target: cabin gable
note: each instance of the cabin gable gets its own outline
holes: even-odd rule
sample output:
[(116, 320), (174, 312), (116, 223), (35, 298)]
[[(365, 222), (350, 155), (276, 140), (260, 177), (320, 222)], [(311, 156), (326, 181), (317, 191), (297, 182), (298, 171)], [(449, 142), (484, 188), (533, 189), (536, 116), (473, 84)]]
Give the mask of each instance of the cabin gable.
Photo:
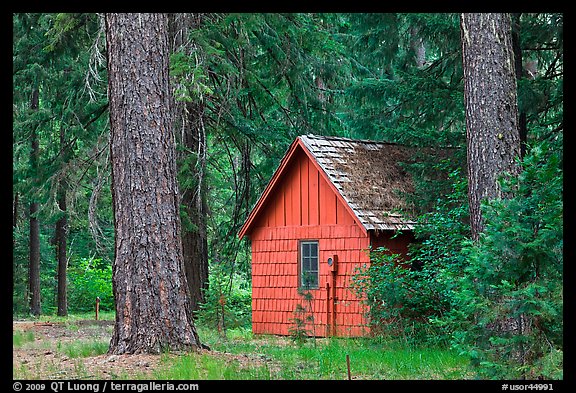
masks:
[(266, 227), (301, 226), (312, 225), (358, 225), (357, 221), (346, 207), (344, 202), (332, 188), (320, 170), (301, 149), (295, 152), (292, 161), (286, 165), (283, 173), (275, 187), (270, 193), (253, 223), (253, 228)]

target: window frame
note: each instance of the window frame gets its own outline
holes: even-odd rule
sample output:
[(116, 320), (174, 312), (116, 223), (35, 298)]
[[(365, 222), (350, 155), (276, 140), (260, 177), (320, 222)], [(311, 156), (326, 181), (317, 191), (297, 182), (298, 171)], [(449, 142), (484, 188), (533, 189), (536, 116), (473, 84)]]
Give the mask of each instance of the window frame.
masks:
[[(306, 290), (313, 290), (320, 289), (320, 256), (319, 241), (316, 239), (304, 239), (298, 241), (298, 285), (299, 289)], [(305, 244), (312, 244), (316, 245), (316, 260), (317, 262), (315, 271), (309, 268), (306, 270), (304, 268), (304, 258), (313, 258), (310, 252), (308, 256), (304, 256), (304, 251), (303, 249)], [(316, 282), (314, 286), (311, 285), (307, 286), (304, 285), (304, 273), (307, 271), (310, 275), (315, 273)]]

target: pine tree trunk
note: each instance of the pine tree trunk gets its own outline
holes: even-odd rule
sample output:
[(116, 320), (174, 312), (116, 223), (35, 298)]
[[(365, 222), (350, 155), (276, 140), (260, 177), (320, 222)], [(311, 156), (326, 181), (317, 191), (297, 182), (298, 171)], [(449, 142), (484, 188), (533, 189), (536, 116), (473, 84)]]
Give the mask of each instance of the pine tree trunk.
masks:
[(410, 28), (410, 44), (413, 51), (414, 55), (415, 64), (417, 68), (423, 68), (426, 63), (426, 51), (423, 39), (422, 38), (419, 33), (419, 29), (414, 26)]
[[(63, 173), (58, 185), (57, 197), (58, 201), (58, 206), (61, 216), (56, 223), (55, 231), (56, 249), (58, 265), (57, 310), (57, 316), (67, 316), (68, 313), (67, 300), (67, 227), (68, 223), (67, 218), (67, 203), (66, 198), (67, 184)], [(60, 153), (64, 162), (68, 162), (68, 152), (66, 146), (64, 127), (60, 126), (60, 143), (61, 149)]]
[(166, 14), (106, 14), (106, 24), (111, 132), (110, 148), (112, 168), (112, 188), (115, 234), (115, 257), (113, 267), (113, 288), (116, 306), (116, 320), (109, 351), (114, 354), (157, 353), (166, 350), (186, 350), (198, 348), (200, 344), (192, 318), (189, 291), (184, 272), (180, 235), (179, 198), (176, 177), (175, 148), (170, 109), (169, 60)]
[(39, 316), (41, 312), (40, 287), (40, 257), (39, 226), (39, 222), (36, 216), (40, 205), (36, 202), (30, 202), (30, 209), (29, 250), (29, 288), (30, 312), (32, 315)]
[[(515, 64), (515, 73), (517, 82), (521, 80), (523, 76), (523, 56), (521, 47), (520, 30), (520, 21), (521, 13), (514, 13), (511, 18), (512, 36), (512, 42)], [(521, 147), (520, 156), (524, 157), (526, 150), (527, 136), (528, 132), (527, 125), (527, 114), (525, 110), (521, 110), (519, 113), (519, 135)]]
[[(39, 225), (39, 221), (37, 215), (39, 208), (39, 204), (33, 200), (30, 203), (29, 214), (29, 283), (30, 314), (37, 316), (41, 314), (40, 285), (40, 240), (39, 236), (40, 232)], [(31, 136), (31, 145), (30, 162), (34, 178), (32, 183), (37, 183), (39, 146), (38, 138), (35, 128)], [(31, 109), (34, 111), (38, 110), (39, 98), (39, 92), (37, 88), (32, 92)]]
[(182, 240), (184, 264), (187, 279), (190, 291), (192, 311), (196, 311), (204, 301), (204, 293), (208, 286), (208, 256), (207, 239), (206, 216), (206, 189), (204, 173), (205, 173), (205, 133), (198, 131), (198, 138), (191, 137), (190, 133), (184, 137), (186, 147), (193, 148), (198, 148), (197, 177), (198, 183), (196, 189), (184, 188), (182, 191), (182, 206), (189, 221), (188, 223), (189, 227), (183, 229)]
[[(208, 287), (208, 255), (206, 217), (207, 212), (206, 191), (206, 137), (204, 125), (204, 104), (198, 101), (194, 102), (176, 100), (174, 104), (174, 122), (178, 141), (182, 146), (177, 161), (181, 167), (188, 164), (188, 168), (180, 167), (179, 172), (184, 173), (187, 178), (179, 186), (181, 197), (181, 207), (185, 221), (182, 226), (182, 242), (184, 263), (191, 299), (191, 306), (193, 311), (197, 311), (204, 300), (204, 294)], [(187, 40), (190, 31), (198, 27), (202, 21), (202, 14), (171, 14), (169, 18), (170, 26), (170, 41), (173, 45), (172, 52), (181, 51), (188, 54), (194, 50), (196, 57), (200, 56), (193, 42)], [(190, 155), (194, 155), (195, 159), (190, 161)]]
[(481, 209), (481, 200), (506, 197), (498, 182), (499, 177), (506, 174), (515, 177), (519, 172), (519, 167), (516, 161), (520, 154), (515, 67), (511, 39), (510, 14), (486, 14), (461, 14), (461, 32), (463, 56), (464, 90), (467, 136), (468, 174), (469, 183), (468, 188), (471, 226), (473, 239), (477, 239), (483, 228)]
[(62, 215), (56, 223), (56, 245), (58, 265), (58, 278), (57, 301), (57, 316), (67, 316), (68, 312), (67, 301), (67, 253), (66, 249), (67, 245), (67, 217), (66, 194), (65, 184), (63, 180), (60, 183), (58, 193), (58, 206)]
[(19, 201), (19, 195), (17, 191), (14, 195), (13, 200), (13, 229), (16, 229), (18, 225), (18, 213), (19, 205), (18, 207)]

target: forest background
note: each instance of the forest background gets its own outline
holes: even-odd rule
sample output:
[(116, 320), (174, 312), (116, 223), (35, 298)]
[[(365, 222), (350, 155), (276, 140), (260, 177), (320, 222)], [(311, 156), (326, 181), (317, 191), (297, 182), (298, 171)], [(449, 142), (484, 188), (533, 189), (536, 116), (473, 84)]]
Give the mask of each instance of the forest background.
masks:
[[(465, 113), (459, 14), (170, 14), (170, 73), (175, 102), (174, 112), (185, 261), (204, 266), (188, 277), (191, 287), (202, 289), (192, 294), (197, 320), (220, 329), (250, 325), (250, 244), (238, 240), (237, 232), (295, 136), (309, 133), (386, 141), (453, 151), (444, 161), (428, 163), (426, 155), (404, 165), (416, 181), (416, 191), (407, 197), (420, 223), (411, 257), (421, 267), (407, 273), (384, 264), (359, 274), (357, 287), (377, 303), (398, 307), (372, 307), (374, 319), (394, 320), (380, 334), (403, 335), (405, 339), (453, 346), (468, 354), (483, 377), (534, 377), (561, 378), (563, 353), (563, 14), (511, 14), (520, 128), (523, 136), (521, 174), (508, 186), (517, 190), (512, 199), (491, 201), (483, 206), (487, 229), (478, 241), (471, 240), (467, 194)], [(106, 51), (102, 14), (13, 14), (13, 316), (92, 311), (95, 296), (101, 297), (101, 310), (114, 310), (111, 279), (114, 244), (110, 176)], [(525, 327), (519, 335), (494, 325), (506, 317)], [(374, 259), (388, 261), (392, 256), (375, 252)]]

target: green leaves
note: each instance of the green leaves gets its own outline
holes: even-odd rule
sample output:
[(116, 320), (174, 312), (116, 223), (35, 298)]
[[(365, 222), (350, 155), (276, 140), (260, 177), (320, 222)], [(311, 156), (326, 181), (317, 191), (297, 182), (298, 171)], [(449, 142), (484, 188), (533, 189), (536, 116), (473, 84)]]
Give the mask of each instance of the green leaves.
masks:
[(467, 326), (468, 331), (460, 346), (470, 351), (473, 347), (479, 361), (478, 371), (483, 377), (496, 378), (535, 378), (542, 375), (549, 379), (559, 370), (545, 370), (539, 364), (544, 359), (562, 349), (562, 266), (563, 262), (562, 247), (563, 240), (562, 207), (562, 174), (559, 164), (558, 153), (549, 148), (548, 142), (535, 143), (524, 160), (523, 170), (516, 183), (516, 195), (510, 199), (490, 201), (484, 204), (486, 227), (484, 233), (476, 244), (469, 244), (463, 251), (468, 263), (466, 270), (468, 279), (462, 281), (462, 287), (466, 289), (457, 299), (455, 309), (468, 310), (474, 317)]
[(114, 302), (112, 288), (112, 268), (110, 264), (105, 263), (100, 259), (92, 259), (82, 258), (70, 267), (68, 271), (68, 276), (70, 284), (69, 297), (69, 303), (75, 311), (89, 311), (94, 310), (96, 297), (100, 297), (100, 309), (104, 311), (110, 311), (114, 310)]

